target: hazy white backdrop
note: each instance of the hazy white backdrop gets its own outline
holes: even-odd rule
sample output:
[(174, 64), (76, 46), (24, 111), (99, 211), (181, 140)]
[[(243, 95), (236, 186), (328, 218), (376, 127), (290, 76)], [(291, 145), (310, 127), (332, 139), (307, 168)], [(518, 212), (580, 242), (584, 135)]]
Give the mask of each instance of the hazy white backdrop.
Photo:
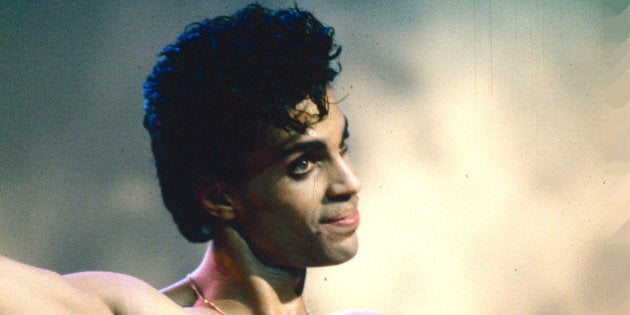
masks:
[[(369, 308), (392, 314), (544, 314), (623, 313), (630, 310), (630, 105), (630, 9), (627, 1), (354, 1), (297, 1), (300, 6), (336, 28), (337, 40), (343, 47), (342, 72), (334, 87), (351, 124), (351, 152), (364, 184), (361, 199), (360, 254), (352, 261), (338, 267), (311, 269), (306, 291), (308, 305), (317, 315), (345, 308)], [(199, 263), (205, 245), (190, 245), (179, 235), (161, 201), (142, 119), (141, 86), (162, 47), (172, 42), (187, 23), (235, 11), (247, 1), (23, 1), (0, 1), (0, 254), (63, 273), (85, 270), (111, 270), (131, 274), (159, 287), (181, 278)], [(259, 1), (273, 8), (291, 6), (294, 1)]]

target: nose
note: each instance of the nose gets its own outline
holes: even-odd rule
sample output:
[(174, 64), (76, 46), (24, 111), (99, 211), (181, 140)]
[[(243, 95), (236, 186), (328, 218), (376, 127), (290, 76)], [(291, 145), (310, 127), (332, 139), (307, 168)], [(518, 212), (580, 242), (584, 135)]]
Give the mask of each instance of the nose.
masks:
[(332, 166), (329, 173), (327, 194), (329, 198), (334, 200), (339, 199), (346, 199), (358, 194), (361, 189), (361, 183), (356, 174), (356, 170), (348, 157), (339, 157), (332, 162)]

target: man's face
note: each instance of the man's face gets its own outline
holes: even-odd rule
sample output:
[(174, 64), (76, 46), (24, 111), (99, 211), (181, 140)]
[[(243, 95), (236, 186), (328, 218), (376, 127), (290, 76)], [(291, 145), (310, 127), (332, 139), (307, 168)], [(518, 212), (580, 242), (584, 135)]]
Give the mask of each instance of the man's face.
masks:
[[(348, 135), (346, 120), (329, 95), (329, 114), (322, 120), (311, 125), (304, 133), (290, 132), (272, 127), (267, 128), (267, 141), (263, 147), (253, 152), (248, 160), (248, 170), (253, 176), (235, 192), (235, 209), (237, 221), (252, 251), (266, 264), (294, 267), (322, 266), (342, 263), (356, 255), (358, 244), (356, 230), (359, 223), (358, 196), (360, 184), (348, 156), (345, 141)], [(308, 99), (296, 108), (312, 114), (317, 112), (316, 105)], [(297, 118), (309, 118), (305, 115)]]

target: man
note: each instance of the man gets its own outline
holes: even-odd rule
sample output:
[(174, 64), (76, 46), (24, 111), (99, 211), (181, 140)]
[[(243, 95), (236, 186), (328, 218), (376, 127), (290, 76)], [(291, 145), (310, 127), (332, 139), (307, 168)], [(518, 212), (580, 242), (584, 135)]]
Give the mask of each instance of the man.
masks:
[(307, 314), (302, 294), (307, 267), (339, 264), (352, 258), (357, 250), (356, 229), (360, 220), (357, 206), (360, 184), (349, 161), (345, 141), (348, 136), (347, 121), (336, 104), (329, 85), (338, 73), (331, 61), (339, 55), (340, 49), (333, 41), (333, 29), (322, 24), (311, 14), (295, 8), (273, 12), (258, 5), (251, 5), (231, 16), (215, 18), (190, 25), (174, 45), (167, 46), (145, 85), (145, 125), (150, 133), (163, 199), (183, 235), (192, 242), (212, 241), (200, 266), (186, 278), (165, 289), (164, 293), (183, 306), (204, 306), (216, 312), (226, 314)]
[(166, 47), (144, 86), (145, 104), (145, 125), (150, 134), (163, 200), (183, 235), (192, 242), (211, 242), (199, 267), (186, 278), (164, 289), (165, 296), (139, 280), (119, 274), (92, 272), (62, 276), (5, 259), (0, 259), (1, 293), (0, 313), (103, 314), (175, 314), (183, 312), (182, 307), (199, 314), (309, 314), (302, 295), (307, 267), (339, 264), (351, 259), (357, 252), (358, 196), (360, 185), (347, 154), (348, 123), (335, 102), (330, 86), (338, 71), (332, 62), (341, 51), (333, 42), (333, 29), (322, 24), (311, 14), (296, 8), (272, 11), (257, 5), (250, 5), (232, 15), (191, 24), (175, 43)]

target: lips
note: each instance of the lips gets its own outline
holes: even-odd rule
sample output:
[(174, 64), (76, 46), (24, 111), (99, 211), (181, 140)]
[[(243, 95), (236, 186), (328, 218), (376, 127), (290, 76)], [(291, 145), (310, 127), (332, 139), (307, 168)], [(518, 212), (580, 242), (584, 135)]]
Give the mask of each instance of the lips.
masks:
[(360, 215), (358, 209), (355, 208), (348, 211), (338, 215), (322, 220), (321, 223), (342, 228), (348, 228), (353, 229), (357, 227), (359, 223), (360, 219)]

